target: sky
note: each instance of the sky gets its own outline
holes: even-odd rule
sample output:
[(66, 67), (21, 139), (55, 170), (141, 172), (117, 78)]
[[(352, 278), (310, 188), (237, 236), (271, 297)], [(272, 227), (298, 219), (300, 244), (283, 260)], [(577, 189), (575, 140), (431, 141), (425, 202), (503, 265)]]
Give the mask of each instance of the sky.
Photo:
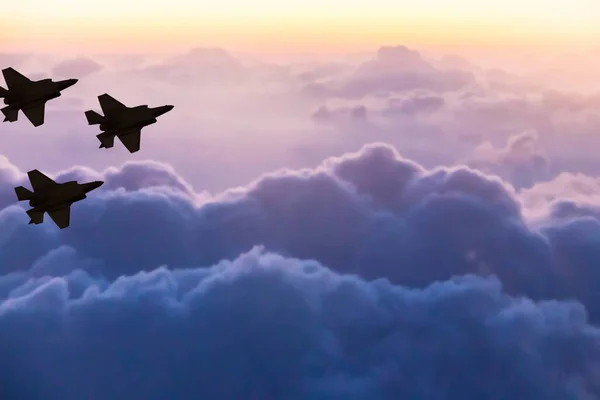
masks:
[[(597, 290), (600, 285), (600, 79), (599, 6), (590, 1), (506, 1), (487, 4), (473, 1), (261, 2), (220, 1), (210, 7), (199, 2), (102, 2), (26, 0), (9, 4), (1, 13), (0, 67), (13, 67), (33, 80), (77, 78), (77, 83), (46, 103), (45, 124), (34, 128), (21, 112), (16, 122), (0, 122), (0, 398), (4, 400), (157, 399), (322, 400), (471, 399), (600, 400), (600, 309)], [(85, 110), (100, 110), (97, 96), (107, 93), (128, 106), (173, 104), (175, 108), (141, 131), (141, 151), (131, 154), (116, 140), (113, 148), (99, 149), (99, 127), (87, 125)], [(31, 188), (26, 172), (36, 168), (58, 182), (103, 180), (103, 185), (72, 205), (70, 227), (60, 230), (46, 214), (43, 224), (28, 224), (28, 202), (17, 202), (14, 187)]]
[(600, 6), (594, 0), (545, 0), (486, 2), (471, 0), (375, 0), (281, 1), (263, 0), (248, 2), (233, 0), (203, 2), (180, 0), (127, 1), (108, 0), (101, 2), (62, 0), (53, 1), (27, 0), (6, 5), (3, 15), (3, 34), (11, 48), (66, 50), (115, 50), (127, 52), (133, 49), (167, 51), (193, 45), (217, 45), (232, 48), (266, 52), (278, 52), (290, 47), (300, 50), (318, 52), (359, 50), (384, 44), (393, 44), (401, 38), (405, 43), (417, 46), (524, 46), (563, 46), (575, 43), (597, 44), (599, 33)]

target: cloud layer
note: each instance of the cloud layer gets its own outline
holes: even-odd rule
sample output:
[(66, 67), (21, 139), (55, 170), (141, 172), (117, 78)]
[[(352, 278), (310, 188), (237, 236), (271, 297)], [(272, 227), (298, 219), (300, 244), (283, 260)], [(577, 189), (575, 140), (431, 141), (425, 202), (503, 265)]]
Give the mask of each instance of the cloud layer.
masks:
[(101, 172), (79, 167), (58, 173), (56, 180), (103, 178), (108, 183), (73, 208), (72, 226), (62, 232), (50, 224), (30, 226), (22, 208), (14, 204), (13, 186), (24, 183), (24, 174), (5, 160), (0, 171), (1, 232), (0, 323), (0, 380), (3, 398), (77, 399), (91, 397), (123, 399), (182, 398), (300, 399), (481, 398), (581, 399), (598, 397), (598, 331), (593, 325), (600, 317), (596, 293), (598, 279), (595, 267), (600, 259), (599, 214), (593, 202), (582, 201), (600, 188), (596, 182), (570, 174), (520, 193), (501, 180), (464, 167), (427, 169), (402, 157), (390, 145), (372, 144), (355, 153), (327, 159), (314, 169), (277, 171), (244, 186), (215, 195), (197, 192), (166, 164), (137, 161)]
[[(405, 155), (427, 167), (465, 163), (499, 175), (518, 188), (527, 188), (565, 172), (598, 175), (600, 167), (595, 151), (600, 145), (597, 133), (600, 126), (600, 96), (591, 90), (576, 92), (576, 86), (554, 85), (554, 81), (536, 82), (524, 70), (506, 69), (500, 64), (484, 67), (457, 55), (431, 54), (400, 45), (382, 47), (360, 57), (331, 56), (327, 61), (308, 56), (298, 60), (273, 62), (246, 54), (235, 54), (219, 48), (196, 48), (173, 57), (88, 55), (63, 57), (42, 55), (2, 55), (7, 62), (33, 77), (80, 78), (79, 83), (48, 104), (45, 125), (33, 130), (24, 117), (17, 123), (0, 125), (3, 154), (25, 169), (37, 168), (40, 164), (58, 171), (81, 163), (99, 170), (131, 160), (153, 159), (170, 162), (192, 184), (215, 192), (240, 185), (264, 173), (285, 167), (297, 169), (312, 166), (331, 155), (354, 151), (362, 145), (378, 141), (393, 144)], [(88, 126), (82, 111), (98, 107), (96, 96), (106, 92), (128, 105), (150, 105), (175, 104), (176, 108), (142, 132), (142, 151), (131, 156), (120, 144), (107, 151), (97, 151), (97, 127)], [(531, 153), (543, 155), (546, 164), (516, 164), (486, 150), (491, 148), (502, 151), (510, 139), (525, 132), (536, 132), (536, 140), (530, 145)], [(217, 169), (219, 174), (205, 173)]]
[(465, 278), (433, 285), (422, 291), (414, 291), (381, 281), (368, 283), (355, 277), (339, 275), (314, 262), (289, 259), (255, 250), (250, 253), (207, 269), (168, 270), (160, 269), (106, 283), (81, 272), (55, 278), (32, 281), (18, 288), (0, 308), (3, 384), (4, 398), (78, 399), (84, 397), (143, 399), (228, 398), (246, 399), (265, 398), (382, 399), (403, 397), (424, 398), (509, 398), (554, 399), (585, 398), (598, 392), (593, 385), (599, 353), (596, 344), (599, 332), (586, 325), (583, 309), (575, 304), (536, 303), (506, 296), (495, 279)]

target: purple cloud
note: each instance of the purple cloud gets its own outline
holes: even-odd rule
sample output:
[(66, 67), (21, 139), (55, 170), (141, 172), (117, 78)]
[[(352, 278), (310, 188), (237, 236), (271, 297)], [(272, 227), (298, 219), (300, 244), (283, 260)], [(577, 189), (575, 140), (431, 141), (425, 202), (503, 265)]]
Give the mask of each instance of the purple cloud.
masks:
[[(572, 215), (557, 221), (548, 215), (543, 230), (531, 227), (517, 196), (508, 184), (467, 168), (429, 170), (402, 158), (390, 145), (372, 144), (355, 153), (327, 159), (318, 168), (270, 173), (244, 187), (201, 199), (170, 167), (160, 163), (132, 163), (100, 173), (80, 167), (57, 174), (56, 180), (102, 178), (108, 182), (93, 196), (73, 206), (72, 226), (63, 232), (50, 225), (28, 226), (22, 208), (10, 204), (0, 211), (3, 274), (0, 278), (0, 348), (1, 395), (6, 398), (80, 399), (91, 394), (103, 398), (325, 398), (392, 398), (405, 397), (565, 399), (599, 396), (596, 377), (598, 329), (589, 324), (600, 317), (595, 294), (598, 281), (593, 267), (600, 256), (600, 222), (593, 216)], [(22, 181), (23, 175), (4, 159), (0, 188)]]
[(55, 65), (52, 69), (52, 75), (61, 78), (83, 78), (102, 70), (103, 66), (90, 58), (80, 57), (64, 60)]
[(531, 187), (537, 182), (550, 179), (549, 161), (546, 153), (539, 148), (538, 135), (535, 131), (528, 131), (520, 134), (511, 136), (508, 140), (506, 146), (500, 148), (496, 148), (489, 142), (485, 142), (476, 147), (468, 165), (488, 173), (496, 174), (512, 182), (516, 188)]

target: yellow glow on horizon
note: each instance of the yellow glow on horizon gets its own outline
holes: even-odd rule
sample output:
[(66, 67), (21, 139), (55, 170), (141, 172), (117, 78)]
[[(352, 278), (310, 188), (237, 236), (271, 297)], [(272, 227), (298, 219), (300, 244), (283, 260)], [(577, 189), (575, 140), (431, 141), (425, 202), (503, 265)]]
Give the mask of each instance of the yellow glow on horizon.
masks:
[(600, 3), (596, 0), (506, 0), (499, 2), (476, 0), (317, 0), (223, 0), (215, 2), (176, 0), (105, 0), (98, 2), (67, 0), (22, 0), (5, 7), (0, 20), (6, 37), (0, 36), (1, 47), (38, 49), (43, 48), (129, 51), (133, 49), (145, 50), (202, 45), (218, 45), (237, 48), (260, 47), (275, 49), (315, 49), (372, 47), (382, 44), (400, 43), (424, 45), (508, 45), (531, 44), (545, 45), (577, 43), (600, 44)]

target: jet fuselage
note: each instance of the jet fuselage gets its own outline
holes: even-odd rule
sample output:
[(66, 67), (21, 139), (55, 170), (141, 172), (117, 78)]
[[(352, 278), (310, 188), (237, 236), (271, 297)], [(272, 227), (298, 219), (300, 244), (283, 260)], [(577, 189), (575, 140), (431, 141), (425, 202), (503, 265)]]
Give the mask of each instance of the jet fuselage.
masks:
[(86, 198), (89, 191), (93, 190), (101, 185), (99, 182), (91, 182), (83, 184), (80, 184), (75, 181), (70, 181), (58, 185), (42, 192), (34, 192), (32, 198), (29, 202), (30, 207), (37, 211), (50, 211), (61, 208), (66, 204), (70, 204), (82, 200)]
[(151, 111), (148, 106), (138, 106), (117, 114), (117, 113), (107, 116), (105, 116), (105, 121), (99, 126), (100, 130), (105, 132), (107, 134), (113, 134), (117, 135), (121, 133), (125, 133), (128, 129), (144, 127), (156, 123), (157, 120)]
[(55, 82), (50, 79), (45, 79), (40, 81), (34, 81), (24, 86), (9, 89), (4, 99), (5, 104), (12, 108), (22, 108), (40, 105), (44, 104), (47, 101), (61, 96), (61, 91), (75, 84), (78, 80), (72, 79), (64, 81)]

